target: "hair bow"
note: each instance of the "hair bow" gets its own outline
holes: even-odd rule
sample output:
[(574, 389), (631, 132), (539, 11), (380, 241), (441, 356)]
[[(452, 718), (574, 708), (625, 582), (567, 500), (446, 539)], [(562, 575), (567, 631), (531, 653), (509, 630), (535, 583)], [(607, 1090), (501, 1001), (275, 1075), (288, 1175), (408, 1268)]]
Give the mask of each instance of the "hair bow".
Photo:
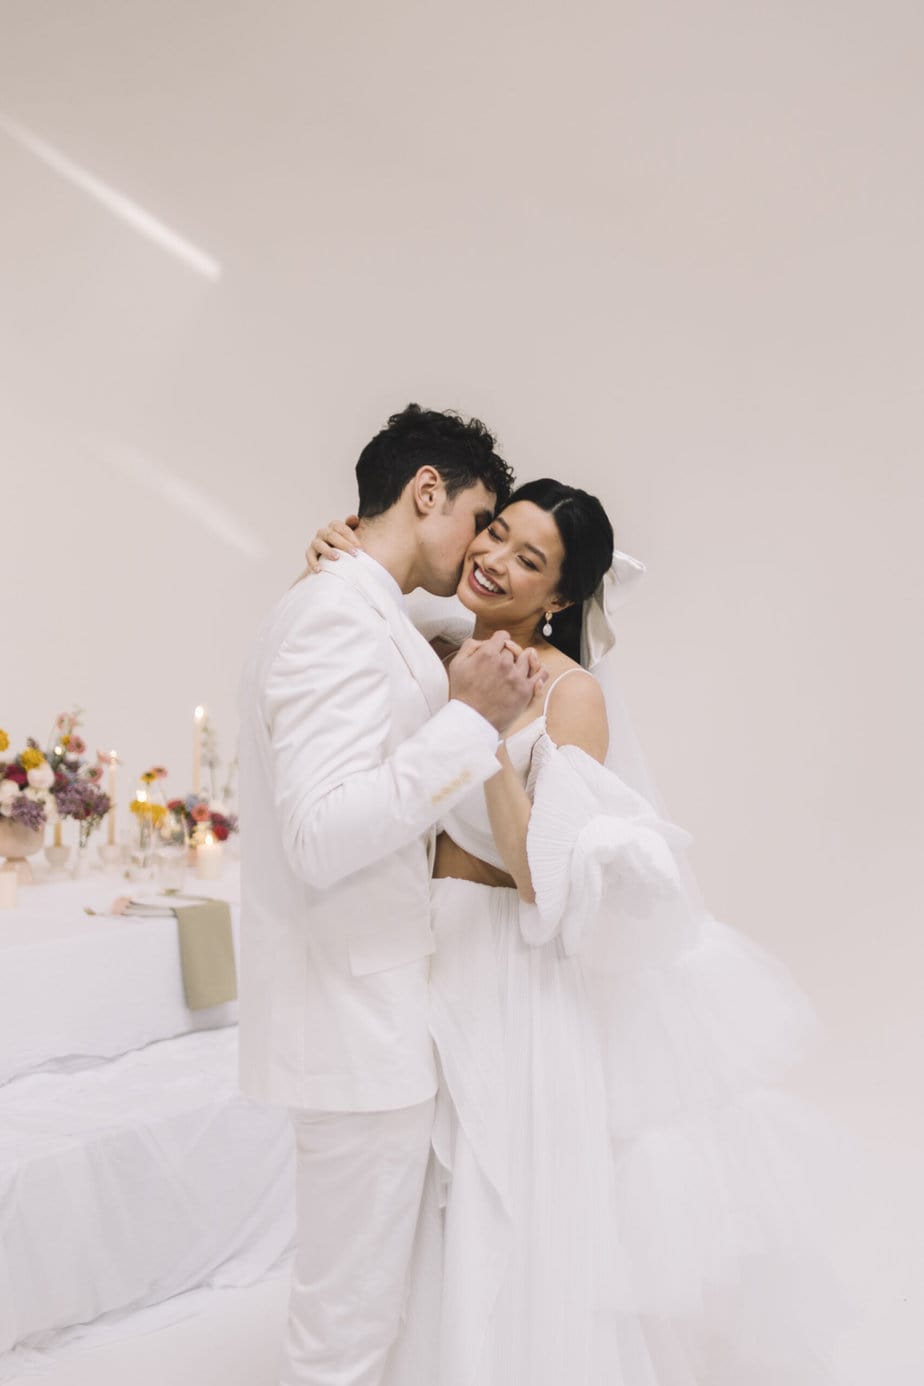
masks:
[(584, 601), (582, 621), (581, 650), (581, 663), (588, 670), (597, 665), (616, 643), (616, 630), (615, 613), (647, 570), (640, 560), (615, 549), (612, 565), (591, 597)]

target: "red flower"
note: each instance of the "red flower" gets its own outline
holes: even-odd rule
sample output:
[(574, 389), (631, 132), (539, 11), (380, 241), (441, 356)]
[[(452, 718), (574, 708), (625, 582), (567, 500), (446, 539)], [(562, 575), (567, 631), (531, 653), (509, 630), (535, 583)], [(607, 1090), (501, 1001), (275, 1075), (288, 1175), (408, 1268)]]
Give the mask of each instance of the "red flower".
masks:
[(14, 763), (7, 767), (4, 778), (14, 782), (21, 788), (25, 787), (28, 783), (27, 773), (18, 764)]
[(185, 814), (185, 802), (181, 799), (176, 798), (168, 801), (167, 806), (168, 810), (173, 813), (181, 813)]
[(229, 835), (229, 831), (226, 825), (216, 822), (213, 818), (212, 830), (216, 839), (220, 842), (225, 841)]

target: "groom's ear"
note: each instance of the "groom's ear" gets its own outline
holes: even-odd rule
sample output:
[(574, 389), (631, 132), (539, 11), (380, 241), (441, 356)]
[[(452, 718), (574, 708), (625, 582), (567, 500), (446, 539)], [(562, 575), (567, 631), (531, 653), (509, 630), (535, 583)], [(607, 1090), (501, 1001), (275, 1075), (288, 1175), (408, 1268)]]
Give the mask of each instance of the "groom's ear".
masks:
[(431, 466), (427, 465), (420, 468), (410, 482), (415, 509), (421, 516), (432, 513), (436, 510), (444, 491), (443, 481), (439, 473)]

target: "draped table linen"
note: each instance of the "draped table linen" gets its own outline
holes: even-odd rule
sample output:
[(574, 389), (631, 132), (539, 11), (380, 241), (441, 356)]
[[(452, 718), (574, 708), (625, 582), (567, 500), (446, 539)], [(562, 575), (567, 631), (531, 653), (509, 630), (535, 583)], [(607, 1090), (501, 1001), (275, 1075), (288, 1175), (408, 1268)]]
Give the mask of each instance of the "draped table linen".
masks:
[[(106, 914), (117, 896), (155, 893), (155, 888), (134, 886), (115, 877), (96, 877), (78, 881), (48, 882), (21, 889), (17, 908), (0, 912), (0, 1084), (39, 1070), (72, 1071), (143, 1047), (151, 1042), (237, 1023), (236, 1001), (193, 1011), (187, 1008), (175, 917), (114, 917)], [(187, 885), (190, 892), (229, 901), (237, 955), (239, 883), (238, 863), (229, 863), (219, 881), (198, 882), (191, 872)], [(86, 906), (101, 913), (87, 915)]]

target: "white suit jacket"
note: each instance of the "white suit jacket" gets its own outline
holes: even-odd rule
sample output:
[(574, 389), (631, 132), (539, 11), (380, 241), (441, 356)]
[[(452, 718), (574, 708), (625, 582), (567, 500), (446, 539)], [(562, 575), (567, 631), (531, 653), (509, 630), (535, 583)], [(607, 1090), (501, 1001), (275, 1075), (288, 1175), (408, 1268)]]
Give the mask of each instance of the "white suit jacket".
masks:
[(414, 1104), (432, 1097), (438, 1083), (427, 1023), (428, 972), (433, 943), (429, 917), (429, 847), (435, 822), (445, 809), (497, 771), (495, 729), (469, 706), (448, 699), (448, 680), (439, 660), (405, 615), (397, 583), (377, 563), (345, 556), (293, 587), (269, 614), (243, 674), (241, 689), (240, 795), (242, 862), (240, 1016), (240, 1075), (243, 1091), (258, 1101), (328, 1111), (385, 1110)]

